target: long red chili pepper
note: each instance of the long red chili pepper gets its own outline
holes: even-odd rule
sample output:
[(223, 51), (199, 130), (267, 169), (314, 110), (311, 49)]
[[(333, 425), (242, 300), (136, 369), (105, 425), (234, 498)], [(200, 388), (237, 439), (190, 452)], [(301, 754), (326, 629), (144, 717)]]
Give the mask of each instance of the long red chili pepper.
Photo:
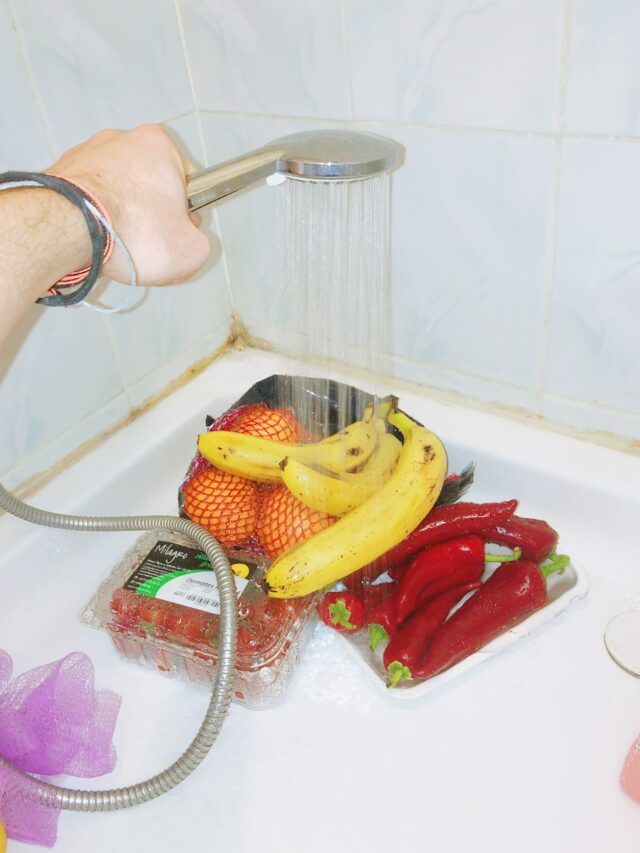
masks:
[(428, 600), (433, 598), (452, 586), (480, 581), (485, 569), (485, 559), (500, 562), (512, 561), (518, 557), (511, 556), (485, 555), (485, 543), (479, 536), (471, 534), (435, 544), (417, 555), (401, 579), (397, 599), (397, 613), (400, 623)]
[(397, 564), (428, 546), (460, 536), (478, 532), (483, 529), (492, 528), (497, 524), (513, 515), (517, 507), (516, 499), (497, 503), (475, 503), (463, 502), (435, 508), (430, 512), (416, 529), (400, 543), (387, 553), (386, 560), (389, 566)]
[(363, 592), (362, 596), (365, 606), (365, 621), (370, 621), (370, 616), (371, 612), (376, 606), (392, 597), (397, 593), (398, 585), (396, 581), (390, 581), (371, 585)]
[(551, 564), (541, 567), (533, 561), (523, 559), (505, 566), (500, 566), (472, 597), (437, 631), (421, 663), (412, 670), (415, 678), (428, 678), (449, 667), (476, 651), (528, 614), (544, 606), (547, 602), (546, 577), (554, 572), (564, 570), (570, 559), (565, 556), (558, 556)]
[(371, 586), (372, 587), (375, 580), (387, 570), (387, 562), (385, 557), (383, 556), (369, 564), (347, 576), (342, 581), (346, 588), (357, 593), (361, 592)]
[(369, 586), (365, 591), (365, 622), (367, 626), (370, 640), (370, 647), (374, 650), (380, 642), (387, 641), (397, 626), (397, 613), (396, 596), (399, 585), (395, 582), (388, 582)]
[(370, 614), (370, 621), (367, 626), (369, 637), (369, 646), (374, 651), (381, 642), (387, 642), (393, 634), (398, 626), (397, 609), (397, 603), (395, 597), (391, 597), (375, 607)]
[(558, 543), (558, 534), (546, 521), (539, 519), (519, 517), (514, 515), (480, 531), (480, 535), (488, 542), (504, 545), (513, 548), (517, 547), (521, 549), (523, 558), (539, 563), (544, 562), (554, 551)]
[(392, 637), (383, 654), (383, 663), (391, 677), (389, 686), (393, 687), (403, 678), (412, 678), (415, 668), (418, 667), (430, 639), (446, 619), (452, 608), (469, 592), (478, 588), (481, 585), (477, 582), (451, 588), (427, 604), (412, 616)]
[(390, 577), (399, 582), (405, 575), (412, 563), (415, 557), (410, 557), (400, 563), (389, 567), (387, 571)]

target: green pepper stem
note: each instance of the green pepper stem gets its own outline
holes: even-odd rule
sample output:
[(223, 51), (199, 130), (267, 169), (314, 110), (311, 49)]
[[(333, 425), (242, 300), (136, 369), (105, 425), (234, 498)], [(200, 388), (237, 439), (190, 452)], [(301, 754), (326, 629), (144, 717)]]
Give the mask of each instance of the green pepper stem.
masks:
[(399, 661), (395, 660), (388, 665), (387, 670), (391, 677), (388, 687), (395, 687), (398, 683), (398, 682), (404, 678), (411, 678), (412, 676), (410, 669)]
[(357, 626), (351, 623), (352, 612), (347, 606), (344, 599), (338, 599), (334, 602), (328, 605), (328, 609), (330, 616), (331, 625), (336, 627), (339, 626), (349, 631), (355, 631)]
[(372, 623), (368, 625), (369, 643), (371, 650), (374, 651), (381, 642), (388, 642), (390, 638), (388, 633), (382, 625), (377, 623)]
[(485, 553), (485, 562), (496, 563), (505, 563), (519, 560), (522, 556), (522, 552), (520, 548), (516, 547), (512, 554), (503, 555), (499, 554), (494, 554), (489, 552)]
[(561, 572), (570, 564), (570, 558), (566, 555), (558, 555), (554, 552), (550, 563), (540, 566), (540, 570), (545, 578), (556, 572)]

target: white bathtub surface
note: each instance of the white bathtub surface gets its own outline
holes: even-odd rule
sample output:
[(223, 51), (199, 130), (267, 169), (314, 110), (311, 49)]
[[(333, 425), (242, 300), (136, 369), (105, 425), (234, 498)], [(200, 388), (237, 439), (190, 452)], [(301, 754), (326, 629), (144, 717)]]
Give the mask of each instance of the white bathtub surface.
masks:
[[(401, 405), (440, 434), (449, 450), (453, 469), (473, 458), (478, 468), (470, 500), (520, 498), (520, 514), (545, 516), (561, 533), (561, 546), (590, 576), (589, 596), (486, 663), (414, 702), (396, 702), (379, 691), (330, 629), (319, 626), (283, 706), (259, 713), (234, 705), (213, 753), (190, 779), (161, 799), (132, 811), (101, 815), (61, 814), (57, 849), (66, 853), (163, 853), (212, 849), (227, 853), (340, 853), (417, 852), (566, 853), (636, 853), (640, 847), (640, 808), (620, 791), (618, 777), (626, 751), (640, 731), (640, 683), (615, 666), (605, 651), (602, 632), (612, 614), (640, 605), (640, 561), (636, 539), (640, 507), (640, 458), (401, 391)], [(200, 722), (208, 694), (119, 660), (106, 635), (80, 624), (77, 614), (136, 534), (85, 534), (37, 529), (6, 516), (0, 520), (1, 645), (14, 657), (16, 673), (81, 649), (94, 660), (98, 685), (116, 690), (124, 699), (115, 737), (120, 759), (115, 773), (96, 781), (96, 787), (121, 786), (162, 769), (186, 746)], [(191, 458), (207, 412), (218, 414), (256, 380), (275, 372), (318, 373), (262, 351), (230, 352), (191, 382), (73, 466), (32, 500), (47, 509), (94, 514), (174, 512), (177, 486)], [(35, 849), (13, 842), (10, 851)]]

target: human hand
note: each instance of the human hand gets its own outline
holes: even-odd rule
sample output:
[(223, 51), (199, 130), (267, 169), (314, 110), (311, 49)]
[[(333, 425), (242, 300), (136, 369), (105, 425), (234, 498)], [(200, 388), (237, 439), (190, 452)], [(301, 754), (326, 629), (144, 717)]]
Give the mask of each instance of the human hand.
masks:
[[(97, 198), (106, 210), (116, 231), (132, 256), (141, 285), (153, 286), (186, 281), (205, 263), (209, 254), (209, 240), (197, 229), (201, 219), (197, 213), (188, 214), (186, 187), (186, 178), (190, 165), (181, 155), (166, 132), (158, 125), (143, 125), (131, 131), (102, 130), (85, 142), (67, 151), (46, 172), (77, 182)], [(130, 277), (127, 265), (116, 250), (104, 270), (105, 274), (118, 281), (128, 282)]]

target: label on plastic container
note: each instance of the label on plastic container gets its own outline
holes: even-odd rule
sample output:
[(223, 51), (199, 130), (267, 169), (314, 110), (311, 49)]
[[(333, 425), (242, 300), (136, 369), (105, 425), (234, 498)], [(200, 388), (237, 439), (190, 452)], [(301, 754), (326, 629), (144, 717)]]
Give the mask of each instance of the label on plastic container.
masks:
[[(205, 553), (198, 549), (165, 541), (158, 541), (126, 582), (124, 588), (140, 594), (168, 601), (214, 614), (220, 614), (220, 602), (216, 577)], [(238, 598), (247, 587), (248, 580), (234, 576)]]

